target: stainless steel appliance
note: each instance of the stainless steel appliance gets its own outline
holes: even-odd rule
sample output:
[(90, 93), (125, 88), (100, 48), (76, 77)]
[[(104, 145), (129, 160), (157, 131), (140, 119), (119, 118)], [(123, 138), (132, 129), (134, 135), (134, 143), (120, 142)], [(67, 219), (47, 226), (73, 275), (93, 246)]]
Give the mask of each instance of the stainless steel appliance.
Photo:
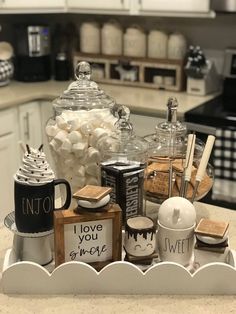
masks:
[(15, 49), (16, 53), (15, 62), (15, 78), (20, 81), (25, 81), (29, 82), (38, 81), (44, 81), (50, 79), (51, 75), (50, 52), (50, 32), (48, 26), (40, 25), (16, 25), (16, 45)]

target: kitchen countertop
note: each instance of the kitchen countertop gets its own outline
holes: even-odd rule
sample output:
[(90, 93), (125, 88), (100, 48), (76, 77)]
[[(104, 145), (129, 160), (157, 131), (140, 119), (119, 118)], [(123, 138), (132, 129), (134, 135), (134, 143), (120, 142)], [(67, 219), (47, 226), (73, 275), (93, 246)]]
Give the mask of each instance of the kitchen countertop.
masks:
[[(197, 96), (189, 95), (185, 92), (177, 92), (158, 90), (144, 88), (110, 85), (112, 84), (99, 84), (106, 93), (115, 99), (117, 103), (128, 105), (132, 113), (141, 114), (152, 116), (165, 117), (166, 115), (166, 104), (169, 97), (172, 96), (177, 97), (179, 103), (178, 116), (183, 119), (184, 113), (198, 106), (207, 101), (216, 97), (218, 93), (206, 95), (207, 96)], [(60, 95), (66, 88), (69, 84), (69, 82), (62, 82), (51, 80), (45, 82), (25, 83), (23, 82), (11, 81), (9, 85), (0, 88), (0, 109), (8, 108), (12, 106), (21, 104), (35, 100), (43, 100), (41, 99), (51, 100)]]
[[(183, 313), (212, 313), (216, 314), (227, 313), (235, 313), (236, 303), (235, 296), (174, 296), (163, 295), (151, 296), (140, 296), (98, 295), (72, 295), (50, 296), (42, 296), (14, 295), (8, 296), (0, 293), (0, 313), (15, 313), (24, 314), (33, 313), (42, 314), (51, 313), (66, 313), (70, 312), (81, 313), (94, 313), (99, 314), (126, 313), (130, 314), (135, 313), (146, 313), (150, 314), (155, 313), (176, 313), (174, 314)], [(202, 217), (218, 220), (230, 221), (229, 234), (231, 248), (236, 249), (236, 211), (231, 210), (197, 202), (196, 207), (198, 220)], [(0, 264), (1, 270), (5, 251), (12, 246), (12, 234), (4, 227), (0, 227), (0, 234), (1, 239), (0, 244)], [(149, 206), (149, 211), (153, 211), (157, 205)]]

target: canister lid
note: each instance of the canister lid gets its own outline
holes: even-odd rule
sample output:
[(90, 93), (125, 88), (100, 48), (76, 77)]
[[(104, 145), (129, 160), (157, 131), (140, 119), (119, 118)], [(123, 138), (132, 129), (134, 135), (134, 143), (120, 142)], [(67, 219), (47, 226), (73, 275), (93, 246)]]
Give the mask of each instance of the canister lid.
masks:
[(148, 135), (143, 138), (148, 142), (149, 146), (150, 154), (154, 154), (160, 156), (164, 156), (173, 157), (182, 156), (184, 152), (184, 148), (185, 142), (184, 144), (185, 137), (187, 130), (186, 125), (178, 121), (177, 113), (178, 103), (177, 99), (174, 97), (169, 97), (167, 104), (167, 117), (165, 121), (158, 124), (155, 128), (155, 134)]
[(101, 89), (99, 87), (97, 83), (91, 80), (92, 71), (89, 63), (84, 61), (80, 61), (76, 66), (75, 73), (76, 81), (72, 82), (68, 87), (62, 94), (61, 96), (54, 100), (53, 105), (56, 111), (69, 110), (81, 110), (102, 109), (112, 107), (115, 103), (113, 99), (109, 96)]
[(171, 197), (163, 202), (160, 207), (159, 209), (158, 218), (159, 222), (164, 226), (168, 228), (175, 229), (184, 229), (192, 227), (195, 224), (196, 220), (196, 213), (195, 208), (191, 202), (184, 198), (180, 197)]
[(176, 98), (175, 97), (171, 97), (168, 99), (167, 106), (167, 117), (165, 122), (162, 122), (156, 126), (156, 130), (157, 134), (159, 132), (166, 133), (167, 135), (172, 133), (176, 136), (185, 135), (187, 130), (186, 127), (186, 125), (181, 123), (177, 118), (177, 114), (178, 102)]
[(106, 137), (102, 138), (102, 140), (99, 144), (99, 148), (103, 153), (105, 159), (116, 159), (117, 161), (140, 160), (141, 154), (146, 161), (146, 157), (147, 159), (148, 144), (143, 138), (139, 137), (134, 133), (132, 124), (129, 119), (130, 111), (128, 107), (116, 105), (113, 113), (117, 118), (118, 120), (115, 125), (116, 127), (115, 131)]

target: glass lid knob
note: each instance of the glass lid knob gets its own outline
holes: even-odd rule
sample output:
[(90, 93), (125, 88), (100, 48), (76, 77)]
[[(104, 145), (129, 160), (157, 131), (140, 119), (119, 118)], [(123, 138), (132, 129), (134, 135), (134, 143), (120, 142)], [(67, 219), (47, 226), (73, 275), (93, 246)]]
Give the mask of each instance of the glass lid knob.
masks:
[(175, 97), (171, 97), (168, 99), (167, 106), (167, 121), (172, 123), (176, 123), (177, 121), (177, 112), (178, 102), (176, 98)]
[(91, 68), (89, 63), (85, 61), (80, 61), (76, 66), (75, 72), (75, 76), (77, 80), (90, 80), (92, 72)]

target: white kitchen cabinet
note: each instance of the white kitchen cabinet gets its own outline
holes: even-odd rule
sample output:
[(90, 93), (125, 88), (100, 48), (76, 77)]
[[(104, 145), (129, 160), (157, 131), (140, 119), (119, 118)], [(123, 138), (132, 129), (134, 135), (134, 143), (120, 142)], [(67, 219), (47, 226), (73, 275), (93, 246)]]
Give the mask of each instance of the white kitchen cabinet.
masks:
[(208, 0), (203, 0), (199, 1), (193, 0), (174, 0), (170, 1), (162, 0), (135, 0), (138, 1), (140, 11), (152, 11), (150, 10), (160, 11), (191, 12), (208, 12), (210, 9), (210, 1)]
[(67, 7), (70, 13), (71, 11), (72, 13), (72, 9), (76, 9), (77, 12), (81, 12), (84, 13), (89, 12), (98, 13), (110, 11), (128, 11), (130, 8), (130, 1), (132, 0), (108, 0), (110, 1), (104, 0), (95, 1), (93, 0), (85, 0), (87, 1), (81, 0), (68, 0), (67, 3)]
[(41, 114), (40, 106), (39, 102), (35, 101), (36, 102), (32, 102), (21, 105), (18, 107), (19, 115), (19, 128), (20, 140), (24, 143), (29, 145), (30, 146), (38, 148), (42, 143), (42, 135)]
[(210, 0), (202, 0), (198, 1), (194, 0), (174, 0), (170, 1), (164, 0), (131, 0), (130, 5), (130, 14), (137, 15), (163, 16), (172, 17), (170, 16), (177, 17), (185, 16), (190, 17), (215, 17), (215, 12), (210, 10)]
[(170, 1), (162, 0), (109, 0), (111, 1), (103, 0), (98, 1), (88, 0), (87, 1), (81, 0), (67, 0), (67, 10), (72, 13), (75, 8), (76, 12), (87, 13), (112, 13), (116, 14), (116, 13), (136, 15), (161, 15), (172, 16), (179, 15), (183, 14), (184, 15), (192, 13), (192, 15), (197, 14), (208, 14), (210, 11), (210, 0), (203, 0), (199, 1), (193, 0), (174, 0)]
[(58, 12), (65, 11), (66, 7), (66, 1), (64, 0), (49, 0), (51, 1), (45, 0), (36, 1), (26, 0), (1, 0), (0, 3), (0, 13), (11, 13), (11, 12), (15, 13), (24, 11), (25, 12), (33, 12), (37, 13), (41, 11), (50, 12), (50, 11), (54, 12), (54, 11)]
[(0, 183), (1, 181), (0, 190), (0, 225), (2, 224), (5, 216), (14, 209), (14, 182), (13, 177), (18, 167), (18, 148), (17, 115), (17, 111), (16, 107), (11, 109), (5, 110), (0, 111), (0, 172), (1, 176)]
[(131, 114), (130, 116), (130, 120), (133, 125), (133, 127), (135, 134), (142, 137), (146, 135), (155, 133), (155, 129), (156, 125), (165, 120), (162, 118), (150, 116), (135, 114)]
[(42, 137), (43, 149), (46, 155), (48, 161), (50, 165), (53, 169), (55, 172), (54, 160), (53, 160), (49, 146), (48, 139), (45, 130), (46, 125), (49, 118), (53, 117), (54, 112), (53, 111), (52, 102), (50, 101), (46, 101), (46, 100), (40, 102), (41, 117), (42, 133)]

